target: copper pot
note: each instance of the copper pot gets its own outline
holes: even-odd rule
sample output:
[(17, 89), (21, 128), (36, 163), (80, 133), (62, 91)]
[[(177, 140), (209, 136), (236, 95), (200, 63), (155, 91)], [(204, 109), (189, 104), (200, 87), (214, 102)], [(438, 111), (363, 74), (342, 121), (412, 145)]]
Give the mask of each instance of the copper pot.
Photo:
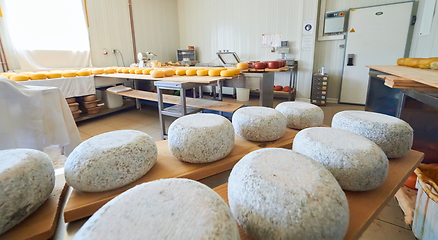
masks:
[(271, 69), (276, 69), (280, 68), (280, 62), (278, 61), (269, 61), (268, 64), (268, 68)]
[(263, 62), (256, 62), (258, 63), (254, 63), (254, 68), (257, 69), (265, 69), (267, 67), (265, 63)]

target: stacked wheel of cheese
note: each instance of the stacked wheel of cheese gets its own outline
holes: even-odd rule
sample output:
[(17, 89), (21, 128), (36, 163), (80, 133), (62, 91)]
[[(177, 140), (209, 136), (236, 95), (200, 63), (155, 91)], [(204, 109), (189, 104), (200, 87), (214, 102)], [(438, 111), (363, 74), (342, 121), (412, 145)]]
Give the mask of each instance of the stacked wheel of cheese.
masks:
[(10, 149), (10, 150), (0, 150), (0, 235), (21, 222), (37, 209), (49, 198), (55, 183), (55, 175), (53, 166), (51, 160), (47, 154), (36, 150), (28, 149)]
[(136, 180), (146, 174), (155, 163), (157, 159), (157, 148), (153, 139), (145, 133), (134, 130), (119, 130), (98, 135), (86, 140), (76, 147), (68, 157), (64, 167), (66, 182), (75, 189), (86, 192), (101, 192), (117, 188), (128, 184)]
[(240, 239), (238, 228), (227, 205), (221, 197), (210, 188), (196, 181), (185, 179), (163, 179), (139, 185), (123, 193), (107, 203), (90, 218), (75, 235), (74, 239), (150, 239), (180, 239), (184, 240), (205, 239), (220, 240), (224, 239), (235, 240)]

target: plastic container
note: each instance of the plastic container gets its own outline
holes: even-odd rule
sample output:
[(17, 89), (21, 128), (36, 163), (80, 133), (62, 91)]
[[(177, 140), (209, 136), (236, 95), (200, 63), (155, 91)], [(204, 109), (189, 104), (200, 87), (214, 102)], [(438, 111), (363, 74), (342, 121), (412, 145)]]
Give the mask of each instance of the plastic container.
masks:
[(424, 240), (438, 240), (438, 184), (438, 166), (434, 165), (426, 164), (421, 164), (415, 171), (417, 177), (417, 181), (416, 186), (418, 190), (414, 215), (412, 230), (416, 238)]
[[(110, 93), (106, 91), (103, 91), (102, 98), (103, 96), (103, 101), (106, 107), (109, 108), (114, 108), (121, 107), (123, 104), (123, 98), (121, 95), (113, 94), (115, 93)], [(111, 89), (110, 87), (109, 89)]]
[(250, 89), (244, 88), (236, 88), (236, 95), (237, 101), (249, 101), (250, 91)]

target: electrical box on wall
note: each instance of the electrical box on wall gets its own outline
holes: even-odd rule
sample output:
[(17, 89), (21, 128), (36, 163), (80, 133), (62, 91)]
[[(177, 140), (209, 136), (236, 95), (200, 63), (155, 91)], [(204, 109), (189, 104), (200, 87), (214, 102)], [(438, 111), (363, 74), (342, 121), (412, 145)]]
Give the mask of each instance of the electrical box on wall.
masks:
[(324, 34), (331, 33), (340, 33), (345, 31), (345, 17), (346, 13), (343, 11), (339, 11), (335, 12), (326, 12), (325, 17)]

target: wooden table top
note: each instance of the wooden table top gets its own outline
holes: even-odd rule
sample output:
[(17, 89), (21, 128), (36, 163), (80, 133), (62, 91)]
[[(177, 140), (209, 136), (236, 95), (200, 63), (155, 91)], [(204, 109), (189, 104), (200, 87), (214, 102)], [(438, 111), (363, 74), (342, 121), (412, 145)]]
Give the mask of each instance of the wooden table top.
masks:
[(193, 83), (208, 84), (217, 82), (218, 80), (221, 81), (228, 79), (231, 79), (231, 77), (225, 77), (217, 76), (219, 77), (203, 76), (179, 76), (175, 75), (171, 77), (158, 78), (154, 78), (150, 75), (134, 74), (114, 73), (116, 74), (108, 74), (96, 75), (95, 77), (121, 78), (132, 79), (137, 79), (148, 80), (159, 81), (180, 82), (188, 82)]
[(372, 65), (366, 67), (394, 75), (406, 78), (430, 86), (438, 88), (438, 70), (428, 69), (424, 69), (392, 65)]
[[(389, 167), (388, 176), (382, 185), (378, 188), (370, 191), (360, 192), (345, 191), (348, 200), (350, 215), (349, 227), (344, 240), (355, 240), (359, 238), (395, 194), (396, 192), (403, 184), (409, 176), (424, 158), (424, 154), (411, 149), (405, 157), (397, 159), (391, 159), (389, 162)], [(213, 189), (228, 203), (227, 190), (229, 184), (224, 184)], [(241, 240), (250, 240), (252, 238), (245, 234), (242, 229), (239, 228), (241, 237)]]

